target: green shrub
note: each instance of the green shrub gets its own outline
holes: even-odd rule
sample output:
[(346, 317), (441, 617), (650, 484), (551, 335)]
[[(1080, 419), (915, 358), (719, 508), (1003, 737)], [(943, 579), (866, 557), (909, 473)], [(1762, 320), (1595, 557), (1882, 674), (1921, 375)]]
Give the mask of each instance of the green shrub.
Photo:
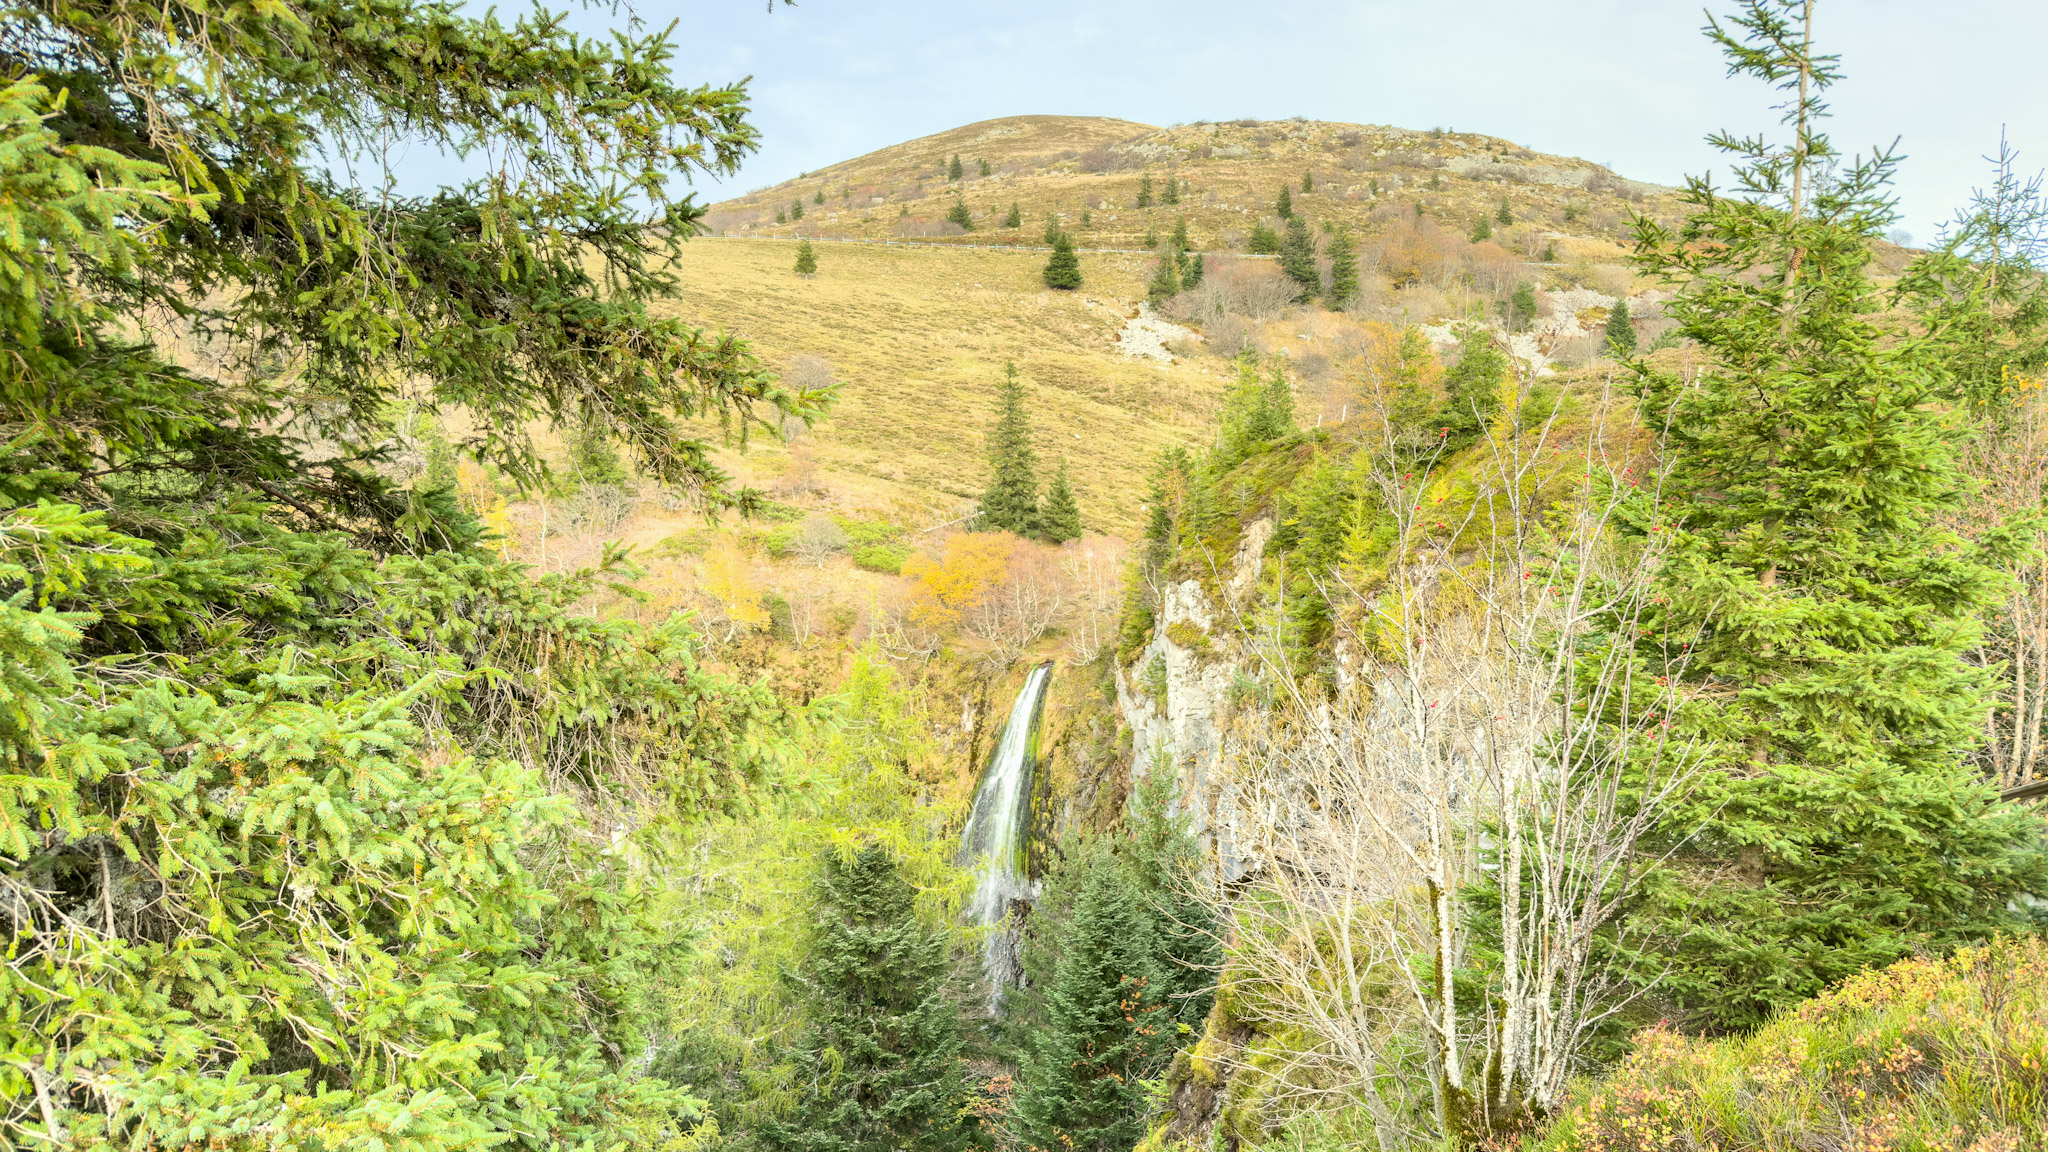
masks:
[(1736, 1148), (1776, 1152), (1816, 1148), (1952, 1149), (1958, 1152), (2015, 1152), (2048, 1142), (2048, 943), (2030, 938), (1967, 949), (1943, 960), (1911, 959), (1852, 977), (1829, 992), (1784, 1011), (1751, 1036), (1718, 1041), (1690, 1039), (1658, 1026), (1639, 1036), (1637, 1051), (1567, 1112), (1535, 1146), (1544, 1152), (1634, 1152), (1670, 1148)]
[(900, 544), (880, 543), (855, 548), (852, 554), (854, 564), (861, 569), (893, 575), (899, 574), (903, 565), (911, 556), (913, 550)]

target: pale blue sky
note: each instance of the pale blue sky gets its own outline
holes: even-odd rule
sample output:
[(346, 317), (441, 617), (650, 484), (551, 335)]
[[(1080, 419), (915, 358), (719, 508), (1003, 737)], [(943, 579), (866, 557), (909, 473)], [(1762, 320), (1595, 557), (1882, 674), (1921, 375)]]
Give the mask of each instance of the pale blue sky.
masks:
[[(1716, 162), (1701, 136), (1721, 126), (1749, 133), (1773, 125), (1772, 94), (1755, 81), (1727, 79), (1716, 51), (1700, 34), (1702, 8), (1681, 0), (1481, 0), (1450, 3), (1303, 0), (1266, 4), (1202, 0), (993, 4), (964, 0), (808, 0), (767, 13), (761, 0), (637, 0), (650, 24), (680, 19), (678, 74), (693, 83), (754, 77), (751, 90), (764, 145), (728, 187), (704, 186), (711, 198), (774, 182), (887, 145), (981, 119), (1025, 113), (1103, 115), (1155, 124), (1238, 117), (1319, 119), (1486, 132), (1543, 151), (1603, 161), (1631, 178), (1673, 183)], [(2028, 171), (2048, 165), (2048, 102), (2031, 60), (2048, 37), (2048, 3), (2041, 0), (1821, 0), (1817, 11), (1821, 45), (1841, 55), (1849, 77), (1834, 89), (1836, 142), (1855, 151), (1899, 135), (1908, 158), (1899, 182), (1905, 227), (1924, 241), (1987, 173), (1979, 157), (1994, 148), (2003, 122)]]

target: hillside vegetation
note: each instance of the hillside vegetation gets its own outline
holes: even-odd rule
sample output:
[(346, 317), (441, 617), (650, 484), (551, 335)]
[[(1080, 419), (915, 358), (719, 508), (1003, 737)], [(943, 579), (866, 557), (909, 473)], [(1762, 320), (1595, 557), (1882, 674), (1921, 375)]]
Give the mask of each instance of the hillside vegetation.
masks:
[(839, 503), (882, 511), (921, 528), (960, 517), (987, 481), (983, 439), (1005, 362), (1014, 362), (1029, 392), (1042, 457), (1068, 461), (1089, 530), (1128, 532), (1139, 514), (1132, 496), (1157, 451), (1202, 435), (1222, 386), (1220, 363), (1129, 358), (1114, 346), (1144, 289), (1145, 260), (1134, 256), (1088, 256), (1089, 287), (1081, 293), (1049, 292), (1038, 279), (1043, 258), (1021, 253), (831, 246), (812, 278), (791, 273), (792, 246), (707, 238), (692, 242), (671, 266), (680, 286), (672, 300), (656, 307), (695, 321), (713, 321), (748, 334), (759, 356), (786, 371), (802, 371), (807, 357), (842, 386), (828, 419), (786, 445), (758, 438), (748, 453), (724, 458), (755, 484), (788, 495), (814, 477), (831, 483)]
[[(954, 238), (983, 243), (1039, 243), (1048, 216), (1056, 217), (1088, 247), (1140, 248), (1149, 229), (1164, 235), (1184, 216), (1195, 243), (1206, 251), (1242, 249), (1255, 223), (1272, 220), (1281, 188), (1309, 216), (1363, 229), (1377, 213), (1421, 213), (1463, 232), (1507, 203), (1515, 223), (1502, 226), (1506, 242), (1529, 260), (1542, 253), (1546, 233), (1560, 233), (1562, 260), (1612, 258), (1625, 240), (1628, 213), (1674, 214), (1676, 190), (1628, 180), (1589, 161), (1537, 153), (1508, 141), (1478, 134), (1302, 120), (1201, 123), (1162, 128), (1103, 118), (1026, 116), (979, 122), (879, 150), (715, 205), (706, 221), (718, 231), (753, 235)], [(975, 223), (971, 236), (944, 222), (956, 195), (966, 200)], [(1137, 205), (1142, 180), (1152, 184), (1151, 207)], [(1013, 202), (1020, 208), (1020, 227), (1001, 225)], [(963, 162), (959, 181), (947, 179), (954, 155)], [(1176, 202), (1164, 202), (1168, 177), (1176, 180)], [(794, 220), (788, 210), (800, 200), (806, 214)]]

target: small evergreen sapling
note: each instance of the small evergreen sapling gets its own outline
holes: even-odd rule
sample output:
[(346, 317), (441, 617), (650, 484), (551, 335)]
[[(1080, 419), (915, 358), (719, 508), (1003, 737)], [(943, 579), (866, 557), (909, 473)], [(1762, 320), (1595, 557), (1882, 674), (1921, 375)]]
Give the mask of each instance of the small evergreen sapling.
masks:
[(1058, 544), (1077, 539), (1082, 535), (1082, 525), (1076, 496), (1070, 483), (1066, 461), (1062, 458), (1047, 493), (1040, 516), (1041, 539), (1050, 544)]
[(1181, 185), (1174, 174), (1169, 173), (1162, 192), (1161, 202), (1166, 205), (1172, 206), (1180, 204), (1182, 194)]
[(1044, 245), (1051, 246), (1056, 244), (1062, 232), (1057, 215), (1052, 213), (1048, 213), (1045, 230), (1042, 237)]
[(1329, 308), (1340, 311), (1358, 299), (1360, 292), (1360, 281), (1356, 246), (1346, 228), (1340, 227), (1333, 232), (1329, 247), (1331, 266), (1330, 284), (1327, 299)]
[(1183, 291), (1192, 290), (1202, 282), (1205, 269), (1204, 257), (1199, 253), (1190, 251), (1182, 253), (1180, 258), (1182, 287)]
[(1488, 332), (1476, 325), (1458, 328), (1459, 359), (1443, 376), (1445, 399), (1440, 421), (1444, 451), (1454, 452), (1469, 446), (1481, 438), (1500, 409), (1504, 389), (1510, 379), (1512, 366), (1506, 353)]
[(1051, 256), (1042, 274), (1043, 280), (1048, 288), (1060, 290), (1076, 290), (1082, 286), (1082, 274), (1071, 237), (1062, 232), (1055, 237)]
[(1177, 218), (1172, 237), (1171, 242), (1176, 252), (1185, 252), (1191, 249), (1186, 216)]
[(798, 275), (809, 276), (817, 273), (817, 263), (813, 247), (809, 239), (804, 239), (800, 241), (795, 260), (794, 270)]
[(1162, 305), (1181, 291), (1180, 272), (1180, 262), (1176, 253), (1169, 248), (1160, 253), (1156, 263), (1155, 270), (1148, 284), (1147, 292), (1150, 303), (1156, 307)]
[(1278, 254), (1281, 250), (1281, 237), (1274, 229), (1263, 221), (1258, 221), (1254, 225), (1247, 244), (1248, 252), (1257, 255), (1269, 255)]
[(804, 211), (803, 204), (801, 198), (793, 202), (789, 211), (791, 221), (803, 219)]
[(971, 213), (964, 201), (964, 196), (956, 193), (955, 202), (949, 207), (946, 217), (948, 221), (961, 227), (963, 231), (970, 232), (974, 231), (974, 225)]
[(1305, 217), (1297, 214), (1288, 221), (1287, 231), (1281, 244), (1280, 263), (1282, 271), (1298, 285), (1297, 301), (1310, 301), (1322, 291), (1321, 277), (1316, 264), (1315, 241)]
[(1151, 178), (1149, 174), (1143, 174), (1141, 178), (1139, 189), (1135, 201), (1135, 206), (1140, 209), (1151, 208), (1153, 201), (1153, 187)]
[(1007, 229), (1016, 229), (1022, 226), (1022, 218), (1020, 204), (1014, 201), (1003, 221), (1003, 226)]
[(1517, 333), (1526, 331), (1533, 323), (1538, 311), (1538, 304), (1533, 286), (1528, 280), (1518, 281), (1508, 300), (1503, 303), (1501, 309), (1504, 322), (1509, 331)]
[(948, 182), (957, 183), (963, 179), (964, 171), (959, 154), (955, 154), (948, 165), (946, 177)]
[(814, 193), (813, 203), (816, 205), (823, 205), (825, 202), (825, 195), (822, 186)]
[(1149, 250), (1156, 249), (1159, 245), (1159, 241), (1156, 228), (1148, 226), (1145, 234), (1143, 240), (1144, 247)]
[(992, 168), (989, 162), (985, 159), (981, 159), (978, 163), (980, 176), (985, 178), (991, 175)]
[(1300, 187), (1300, 191), (1305, 194), (1314, 192), (1314, 182), (1311, 170), (1305, 170), (1302, 179)]
[(1284, 184), (1280, 189), (1276, 204), (1276, 215), (1283, 221), (1290, 220), (1294, 214), (1292, 191)]
[(1494, 218), (1496, 223), (1502, 226), (1511, 226), (1516, 222), (1509, 200), (1504, 196), (1500, 203)]
[(1616, 300), (1607, 317), (1604, 332), (1605, 345), (1611, 354), (1620, 360), (1634, 355), (1638, 345), (1637, 336), (1625, 298)]
[(1472, 243), (1478, 243), (1490, 240), (1494, 234), (1489, 219), (1483, 215), (1478, 218), (1469, 238)]

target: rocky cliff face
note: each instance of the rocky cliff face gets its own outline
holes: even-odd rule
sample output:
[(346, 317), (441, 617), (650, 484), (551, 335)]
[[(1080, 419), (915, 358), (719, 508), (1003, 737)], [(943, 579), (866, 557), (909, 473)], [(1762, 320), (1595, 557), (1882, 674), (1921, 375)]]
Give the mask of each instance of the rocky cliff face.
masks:
[(1180, 777), (1182, 802), (1225, 880), (1238, 879), (1252, 866), (1242, 846), (1249, 843), (1244, 812), (1221, 765), (1225, 733), (1238, 698), (1254, 684), (1257, 659), (1238, 638), (1238, 616), (1257, 585), (1266, 545), (1275, 531), (1271, 518), (1260, 518), (1246, 528), (1219, 599), (1193, 579), (1181, 580), (1163, 589), (1153, 636), (1130, 662), (1115, 669), (1116, 707), (1131, 736), (1129, 770), (1133, 780), (1156, 770), (1172, 770)]

